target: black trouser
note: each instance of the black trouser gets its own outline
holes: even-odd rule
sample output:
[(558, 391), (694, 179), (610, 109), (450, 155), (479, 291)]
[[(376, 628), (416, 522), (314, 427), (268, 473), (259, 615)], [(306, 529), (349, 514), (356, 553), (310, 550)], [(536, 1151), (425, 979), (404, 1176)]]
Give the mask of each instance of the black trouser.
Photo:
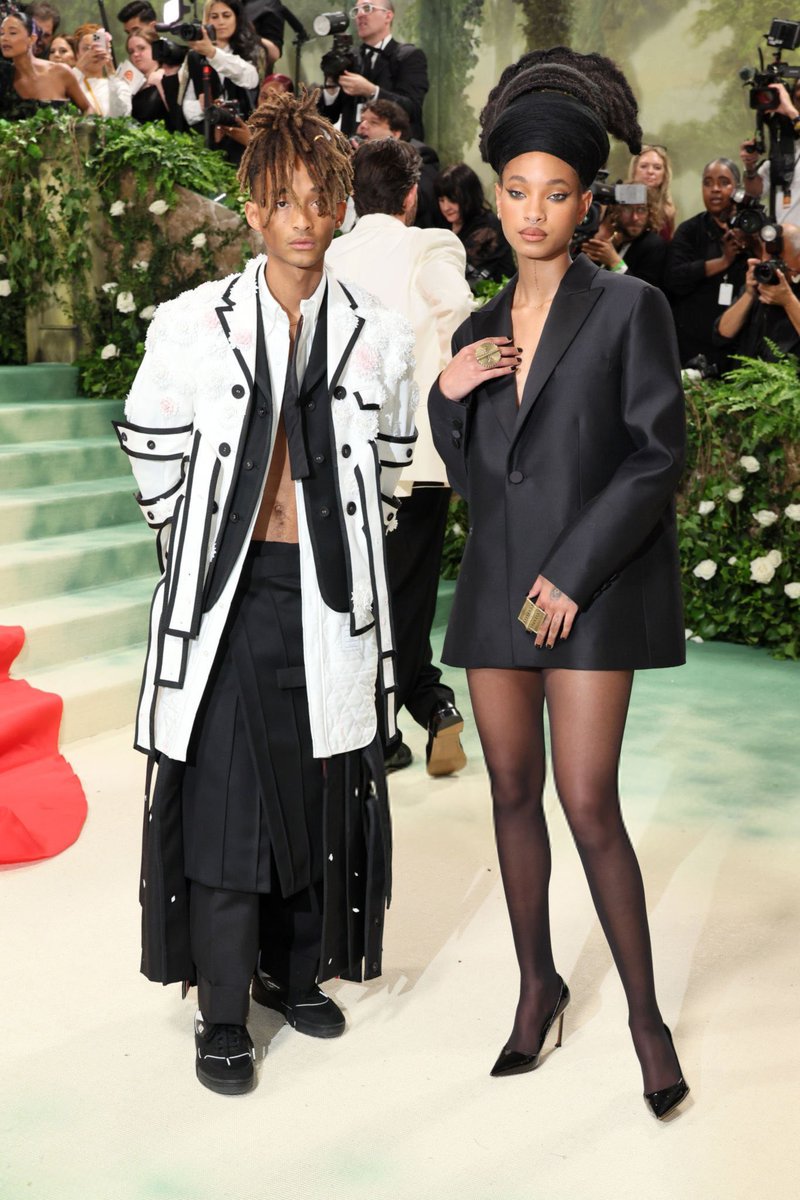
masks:
[(291, 996), (304, 995), (314, 984), (319, 962), (322, 921), (319, 889), (307, 889), (287, 899), (272, 893), (254, 893), (212, 888), (190, 881), (190, 933), (192, 957), (197, 969), (198, 1005), (206, 1021), (215, 1024), (246, 1024), (248, 1011), (250, 982), (260, 958), (261, 969), (288, 988)]
[(451, 488), (442, 486), (422, 486), (414, 484), (411, 495), (402, 499), (395, 530), (386, 537), (386, 548), (397, 658), (397, 708), (405, 707), (419, 725), (426, 727), (433, 711), (440, 704), (454, 701), (454, 692), (441, 682), (441, 671), (433, 664), (430, 637), (435, 611)]

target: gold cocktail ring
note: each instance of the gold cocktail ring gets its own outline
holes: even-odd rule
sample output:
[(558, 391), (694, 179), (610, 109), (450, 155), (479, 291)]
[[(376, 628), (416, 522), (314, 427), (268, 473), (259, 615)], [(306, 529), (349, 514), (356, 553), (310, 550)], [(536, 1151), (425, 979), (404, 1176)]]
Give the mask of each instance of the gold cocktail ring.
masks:
[(501, 360), (501, 351), (499, 347), (496, 343), (489, 341), (484, 341), (476, 346), (474, 351), (476, 360), (482, 369), (487, 370), (497, 367)]

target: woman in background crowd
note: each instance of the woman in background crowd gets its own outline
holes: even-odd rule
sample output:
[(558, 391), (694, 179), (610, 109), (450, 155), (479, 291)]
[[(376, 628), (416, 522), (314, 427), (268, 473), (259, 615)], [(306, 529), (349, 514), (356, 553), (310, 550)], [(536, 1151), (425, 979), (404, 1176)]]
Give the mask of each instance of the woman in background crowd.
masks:
[(714, 325), (743, 287), (747, 270), (747, 255), (744, 236), (728, 226), (734, 210), (732, 193), (740, 183), (739, 169), (730, 159), (720, 158), (706, 164), (702, 176), (703, 211), (680, 224), (669, 246), (665, 275), (665, 287), (670, 295), (677, 329), (681, 365), (685, 366), (701, 355), (709, 367), (719, 370), (725, 354), (714, 338)]
[(115, 75), (110, 47), (110, 36), (100, 24), (87, 23), (78, 27), (73, 35), (77, 42), (77, 61), (74, 69), (82, 89), (96, 114), (105, 117), (131, 116), (131, 88), (125, 80)]
[(653, 229), (666, 241), (670, 240), (674, 233), (676, 222), (676, 207), (671, 195), (672, 165), (665, 147), (654, 144), (645, 144), (640, 153), (631, 159), (628, 175), (632, 181), (646, 184), (649, 190), (650, 198), (655, 210)]
[(72, 35), (55, 34), (51, 42), (48, 57), (48, 61), (62, 64), (68, 67), (75, 67), (77, 60), (77, 42)]
[(434, 188), (442, 215), (464, 246), (467, 258), (467, 279), (473, 289), (479, 283), (488, 279), (499, 282), (515, 273), (515, 265), (513, 255), (504, 235), (499, 221), (487, 203), (479, 176), (466, 164), (460, 163), (442, 172), (434, 182)]
[(186, 128), (178, 101), (178, 82), (179, 66), (159, 65), (153, 58), (151, 40), (139, 31), (128, 35), (126, 43), (127, 54), (131, 63), (144, 78), (144, 82), (132, 96), (132, 116), (139, 124), (162, 120), (171, 133)]
[(33, 115), (38, 109), (72, 102), (82, 113), (91, 111), (90, 106), (70, 68), (58, 62), (51, 62), (35, 58), (33, 53), (36, 37), (34, 22), (29, 13), (11, 9), (0, 24), (0, 55), (13, 66), (13, 71), (0, 80), (0, 117), (6, 119), (23, 119)]
[[(213, 103), (233, 102), (238, 110), (235, 115), (245, 122), (255, 107), (259, 80), (264, 68), (264, 52), (254, 28), (245, 15), (240, 0), (213, 0), (204, 7), (203, 24), (214, 29), (216, 37), (214, 42), (207, 36), (194, 42), (181, 70), (181, 77), (185, 82), (182, 98), (183, 115), (189, 126), (202, 130), (205, 101), (203, 77), (204, 61), (210, 65), (209, 90)], [(231, 113), (231, 125), (217, 124), (215, 128), (215, 141), (233, 163), (240, 161), (247, 139), (243, 131), (235, 138), (229, 132), (236, 127)]]

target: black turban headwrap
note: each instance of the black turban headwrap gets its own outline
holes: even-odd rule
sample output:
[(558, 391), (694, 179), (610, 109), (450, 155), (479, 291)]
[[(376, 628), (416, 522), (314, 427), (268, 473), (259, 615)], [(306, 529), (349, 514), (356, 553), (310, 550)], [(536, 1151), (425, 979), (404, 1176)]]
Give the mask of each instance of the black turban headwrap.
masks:
[(550, 91), (531, 91), (515, 98), (497, 119), (486, 139), (486, 157), (499, 176), (512, 158), (528, 152), (543, 152), (560, 159), (574, 168), (583, 187), (587, 190), (607, 160), (610, 150), (609, 138), (599, 120), (588, 107), (572, 96)]

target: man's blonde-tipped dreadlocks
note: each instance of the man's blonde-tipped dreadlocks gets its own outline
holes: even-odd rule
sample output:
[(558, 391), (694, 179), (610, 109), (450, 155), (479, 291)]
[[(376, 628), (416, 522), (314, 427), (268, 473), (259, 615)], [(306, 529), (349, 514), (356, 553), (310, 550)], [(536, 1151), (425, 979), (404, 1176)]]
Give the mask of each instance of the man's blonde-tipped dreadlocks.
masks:
[(316, 109), (317, 91), (309, 93), (304, 87), (299, 96), (270, 90), (248, 121), (251, 139), (245, 150), (238, 172), (239, 185), (259, 204), (267, 208), (267, 219), (273, 215), (280, 190), (291, 190), (292, 173), (298, 159), (304, 164), (314, 184), (319, 190), (320, 212), (330, 216), (352, 190), (352, 172), (350, 148), (347, 138), (333, 127)]

